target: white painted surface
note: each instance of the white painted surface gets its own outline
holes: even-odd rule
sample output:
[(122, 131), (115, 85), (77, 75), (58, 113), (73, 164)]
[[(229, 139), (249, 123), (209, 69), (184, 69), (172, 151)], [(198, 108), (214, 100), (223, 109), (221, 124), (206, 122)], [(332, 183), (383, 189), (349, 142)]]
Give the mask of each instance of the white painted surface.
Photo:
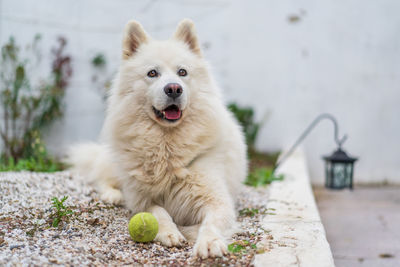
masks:
[[(157, 38), (167, 38), (173, 31), (178, 21), (185, 17), (190, 17), (195, 21), (207, 57), (213, 66), (213, 73), (224, 91), (227, 99), (254, 106), (260, 119), (267, 113), (267, 119), (258, 141), (258, 148), (265, 150), (279, 150), (293, 141), (314, 117), (323, 112), (329, 112), (335, 115), (339, 121), (341, 131), (350, 135), (345, 148), (362, 159), (356, 165), (355, 181), (362, 182), (389, 180), (400, 184), (400, 120), (400, 2), (396, 0), (368, 1), (357, 0), (343, 1), (280, 1), (176, 0), (171, 1), (143, 0), (57, 0), (0, 0), (0, 43), (4, 43), (13, 34), (19, 43), (27, 43), (36, 32), (44, 36), (43, 47), (51, 47), (57, 35), (65, 35), (69, 41), (69, 52), (73, 55), (74, 75), (67, 96), (66, 118), (52, 129), (48, 141), (53, 151), (60, 153), (72, 142), (95, 139), (101, 127), (104, 107), (100, 95), (91, 82), (91, 70), (90, 61), (97, 52), (102, 52), (109, 58), (108, 73), (115, 72), (120, 56), (120, 43), (123, 26), (129, 20), (134, 18), (140, 21), (148, 32)], [(313, 182), (323, 183), (323, 164), (319, 156), (334, 151), (333, 132), (330, 122), (323, 122), (304, 143)], [(301, 20), (291, 24), (288, 17), (296, 14)]]
[(269, 212), (263, 220), (262, 227), (273, 238), (267, 238), (263, 240), (263, 245), (270, 249), (265, 254), (257, 254), (255, 258), (255, 266), (274, 266), (278, 267), (301, 266), (309, 266), (330, 267), (334, 266), (333, 258), (315, 202), (311, 188), (304, 154), (301, 150), (297, 150), (277, 171), (285, 175), (284, 181), (272, 183), (269, 189), (269, 198), (267, 208)]

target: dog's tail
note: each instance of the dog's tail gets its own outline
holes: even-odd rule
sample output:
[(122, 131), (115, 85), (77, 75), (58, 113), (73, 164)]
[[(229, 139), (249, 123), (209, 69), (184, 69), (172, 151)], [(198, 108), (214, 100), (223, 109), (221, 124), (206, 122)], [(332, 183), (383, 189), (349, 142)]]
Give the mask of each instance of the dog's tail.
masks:
[(68, 151), (67, 156), (67, 163), (71, 165), (73, 171), (77, 172), (89, 182), (94, 182), (96, 179), (95, 171), (98, 167), (102, 166), (103, 169), (107, 164), (105, 158), (106, 150), (104, 146), (100, 144), (91, 142), (93, 143), (85, 143), (72, 146)]
[(72, 171), (77, 173), (89, 183), (95, 186), (95, 187), (100, 194), (102, 199), (108, 202), (114, 203), (118, 203), (121, 201), (122, 197), (118, 180), (115, 174), (111, 157), (111, 154), (107, 148), (108, 146), (97, 143), (83, 143), (71, 147), (68, 152), (66, 161), (71, 167)]

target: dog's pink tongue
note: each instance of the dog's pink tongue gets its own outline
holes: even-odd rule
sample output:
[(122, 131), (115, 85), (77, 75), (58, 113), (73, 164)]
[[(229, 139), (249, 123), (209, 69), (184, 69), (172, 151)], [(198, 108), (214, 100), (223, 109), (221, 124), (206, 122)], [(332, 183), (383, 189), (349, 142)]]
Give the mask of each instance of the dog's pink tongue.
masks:
[(170, 120), (174, 120), (179, 119), (181, 115), (181, 111), (179, 110), (172, 109), (169, 109), (165, 110), (165, 117)]

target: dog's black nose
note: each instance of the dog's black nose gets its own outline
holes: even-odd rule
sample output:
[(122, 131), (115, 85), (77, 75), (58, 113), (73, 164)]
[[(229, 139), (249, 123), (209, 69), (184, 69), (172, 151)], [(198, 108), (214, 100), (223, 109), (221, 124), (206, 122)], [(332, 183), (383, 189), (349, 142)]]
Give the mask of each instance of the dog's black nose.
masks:
[(181, 86), (177, 83), (169, 83), (164, 87), (164, 91), (167, 96), (173, 98), (174, 100), (180, 96), (182, 94), (183, 90)]

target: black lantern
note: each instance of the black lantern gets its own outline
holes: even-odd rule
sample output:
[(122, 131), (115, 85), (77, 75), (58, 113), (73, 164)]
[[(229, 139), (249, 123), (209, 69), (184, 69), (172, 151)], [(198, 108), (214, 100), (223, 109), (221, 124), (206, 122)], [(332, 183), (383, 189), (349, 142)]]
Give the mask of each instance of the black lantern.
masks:
[(342, 149), (342, 144), (346, 141), (347, 137), (346, 135), (339, 139), (338, 134), (338, 125), (336, 119), (330, 114), (324, 113), (315, 118), (310, 125), (309, 125), (292, 146), (285, 154), (280, 157), (273, 170), (274, 173), (278, 166), (283, 162), (292, 154), (295, 149), (308, 135), (311, 131), (320, 121), (324, 119), (328, 119), (333, 122), (334, 126), (334, 139), (339, 148), (331, 155), (323, 157), (326, 163), (325, 167), (326, 179), (325, 185), (327, 188), (338, 189), (342, 189), (348, 187), (353, 190), (353, 170), (354, 164), (357, 158), (353, 158), (348, 156)]
[(325, 187), (333, 189), (342, 189), (347, 187), (353, 190), (353, 172), (354, 162), (358, 159), (348, 156), (340, 147), (329, 156), (324, 156), (323, 158), (325, 161), (325, 172), (326, 176)]

